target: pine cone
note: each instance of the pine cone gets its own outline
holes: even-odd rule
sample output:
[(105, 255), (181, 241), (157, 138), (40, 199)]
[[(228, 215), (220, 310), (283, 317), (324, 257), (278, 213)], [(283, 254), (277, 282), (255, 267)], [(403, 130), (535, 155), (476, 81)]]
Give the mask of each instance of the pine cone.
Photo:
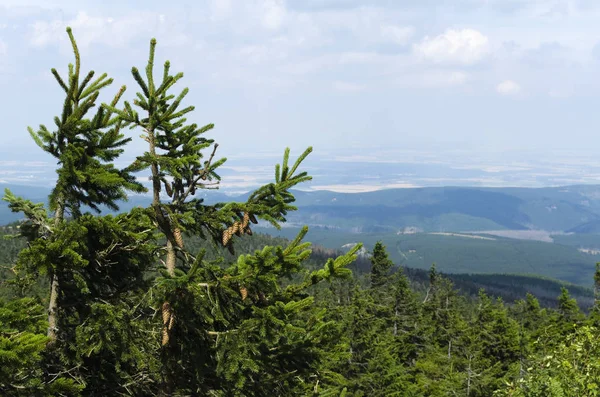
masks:
[(175, 315), (176, 314), (172, 313), (168, 323), (167, 330), (169, 331), (173, 328), (175, 320)]
[(166, 180), (164, 181), (165, 189), (169, 197), (171, 197), (173, 196), (173, 192), (171, 184), (167, 181)]
[(242, 224), (243, 229), (247, 229), (246, 228), (250, 220), (250, 218), (247, 212), (245, 213), (244, 214)]
[(168, 323), (171, 316), (171, 307), (169, 303), (170, 302), (164, 302), (162, 306), (162, 316), (163, 324), (165, 325)]
[(233, 235), (231, 228), (229, 228), (223, 232), (222, 239), (223, 246), (226, 246)]
[(169, 340), (169, 335), (168, 331), (166, 327), (163, 327), (161, 332), (162, 334), (162, 344), (163, 346), (168, 344)]
[(182, 235), (180, 229), (177, 227), (176, 227), (173, 232), (174, 237), (178, 247), (181, 248), (184, 246), (183, 241)]
[(241, 223), (236, 221), (234, 224), (235, 232), (235, 233), (237, 236), (241, 236), (243, 234), (243, 230), (242, 225)]
[(256, 218), (253, 214), (249, 214), (250, 221), (255, 224), (257, 224), (258, 223)]
[(240, 287), (240, 293), (243, 301), (244, 300), (246, 299), (248, 295), (248, 291), (247, 288), (243, 287)]
[(253, 235), (252, 229), (251, 231), (250, 227), (247, 227), (246, 230), (246, 234), (247, 234), (251, 236)]
[(231, 255), (235, 255), (234, 248), (233, 249), (233, 244), (230, 242), (227, 246), (228, 249)]

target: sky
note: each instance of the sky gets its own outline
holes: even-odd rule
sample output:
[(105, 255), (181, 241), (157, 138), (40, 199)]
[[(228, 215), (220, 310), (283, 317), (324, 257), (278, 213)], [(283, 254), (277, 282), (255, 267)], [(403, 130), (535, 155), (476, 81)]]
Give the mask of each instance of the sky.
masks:
[[(600, 10), (600, 2), (593, 0), (295, 0), (107, 1), (0, 0), (0, 107), (3, 117), (0, 153), (0, 181), (32, 181), (53, 168), (55, 163), (34, 145), (25, 127), (52, 124), (53, 117), (61, 112), (62, 92), (49, 70), (55, 66), (63, 75), (73, 58), (64, 28), (71, 26), (80, 47), (83, 71), (107, 72), (116, 82), (104, 91), (102, 99), (108, 102), (120, 85), (127, 85), (126, 99), (130, 100), (138, 90), (130, 72), (132, 66), (145, 67), (150, 38), (157, 38), (157, 72), (166, 58), (171, 61), (173, 71), (186, 74), (178, 87), (191, 89), (186, 102), (197, 107), (189, 119), (200, 124), (214, 123), (216, 128), (207, 135), (220, 143), (218, 154), (228, 158), (229, 173), (238, 188), (251, 185), (268, 176), (286, 147), (292, 148), (292, 156), (314, 146), (312, 169), (325, 176), (324, 160), (351, 155), (353, 162), (378, 163), (385, 156), (423, 155), (412, 160), (423, 164), (455, 157), (454, 168), (477, 156), (478, 161), (470, 165), (485, 173), (491, 167), (510, 167), (510, 161), (544, 159), (559, 168), (566, 153), (590, 157), (588, 162), (580, 162), (575, 174), (584, 173), (600, 144)], [(125, 157), (138, 155), (146, 146), (134, 130)], [(420, 185), (406, 178), (387, 183), (399, 186)], [(260, 168), (265, 174), (258, 179), (250, 174)], [(343, 162), (337, 162), (338, 172), (343, 172)], [(526, 183), (527, 178), (507, 183)]]

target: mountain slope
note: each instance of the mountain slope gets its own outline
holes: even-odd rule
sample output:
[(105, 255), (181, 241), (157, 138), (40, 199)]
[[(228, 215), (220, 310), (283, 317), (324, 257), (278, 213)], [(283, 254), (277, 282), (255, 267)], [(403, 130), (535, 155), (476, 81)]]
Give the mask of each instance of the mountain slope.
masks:
[[(289, 213), (288, 223), (325, 226), (356, 232), (397, 232), (409, 228), (425, 231), (461, 231), (516, 230), (585, 231), (597, 231), (600, 220), (600, 185), (532, 189), (520, 188), (466, 188), (454, 187), (432, 188), (393, 189), (362, 193), (339, 193), (327, 191), (295, 191), (299, 211)], [(12, 185), (16, 193), (36, 201), (45, 200), (50, 189)], [(201, 192), (201, 196), (211, 203), (227, 200), (244, 201), (248, 194), (230, 197), (218, 192)], [(9, 213), (5, 203), (0, 203), (0, 224), (15, 220), (19, 216)], [(125, 211), (135, 205), (146, 205), (150, 197), (133, 196), (129, 203), (123, 203), (122, 207)]]

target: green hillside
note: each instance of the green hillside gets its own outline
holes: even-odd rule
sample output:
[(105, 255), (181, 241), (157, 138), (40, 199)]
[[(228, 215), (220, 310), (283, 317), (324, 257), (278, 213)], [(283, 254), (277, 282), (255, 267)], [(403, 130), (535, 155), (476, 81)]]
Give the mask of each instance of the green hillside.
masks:
[(305, 192), (298, 193), (298, 206), (303, 210), (290, 216), (291, 222), (337, 226), (347, 229), (354, 227), (355, 231), (372, 232), (374, 227), (397, 231), (409, 226), (426, 231), (473, 231), (511, 229), (538, 229), (556, 231), (565, 231), (600, 219), (600, 186), (570, 186), (553, 188), (462, 188), (456, 187), (401, 189), (391, 189), (365, 193)]
[[(289, 214), (288, 220), (290, 224), (336, 227), (348, 231), (363, 233), (394, 232), (413, 227), (426, 232), (449, 231), (522, 230), (573, 231), (579, 233), (595, 233), (600, 231), (600, 185), (588, 186), (573, 186), (550, 188), (464, 188), (454, 187), (432, 188), (391, 189), (362, 193), (341, 193), (326, 191), (294, 191), (300, 211)], [(36, 201), (44, 201), (50, 190), (43, 188), (0, 184), (0, 187), (9, 187), (19, 194)], [(207, 203), (230, 200), (245, 201), (247, 194), (229, 197), (220, 192), (209, 192), (203, 196)], [(0, 203), (0, 225), (18, 219), (16, 215), (10, 213), (5, 203)], [(137, 205), (147, 205), (150, 197), (134, 196), (126, 203), (122, 203), (122, 208), (126, 210)]]
[[(367, 249), (371, 249), (378, 240), (384, 241), (391, 258), (398, 264), (427, 270), (434, 262), (440, 271), (450, 273), (488, 273), (533, 274), (545, 276), (586, 286), (591, 286), (595, 263), (600, 261), (600, 255), (592, 255), (581, 252), (575, 246), (537, 241), (512, 239), (486, 235), (480, 235), (486, 239), (473, 237), (420, 233), (399, 235), (387, 233), (354, 234), (331, 230), (313, 228), (309, 230), (308, 238), (315, 243), (330, 248), (340, 248), (345, 244), (363, 242)], [(285, 228), (280, 231), (273, 229), (260, 229), (271, 234), (290, 238), (298, 232), (296, 228)]]
[[(572, 297), (576, 299), (580, 307), (584, 310), (588, 310), (593, 304), (593, 291), (589, 288), (584, 287), (534, 275), (500, 274), (461, 274), (449, 272), (443, 274), (454, 283), (457, 290), (469, 297), (476, 298), (480, 289), (484, 289), (491, 296), (502, 298), (506, 303), (511, 303), (519, 299), (524, 299), (528, 293), (535, 295), (543, 307), (556, 307), (561, 286), (567, 287)], [(0, 228), (0, 286), (14, 276), (10, 266), (14, 262), (19, 251), (26, 245), (22, 239), (7, 239), (3, 237), (13, 233), (15, 228)], [(287, 245), (289, 240), (276, 237), (263, 233), (255, 233), (253, 237), (243, 236), (238, 243), (239, 254), (248, 254), (267, 245)], [(419, 268), (409, 267), (401, 261), (395, 261), (395, 265), (402, 265), (402, 270), (410, 279), (413, 289), (424, 293), (429, 282), (429, 268)], [(232, 255), (223, 247), (214, 248), (211, 244), (194, 237), (188, 244), (194, 250), (207, 249), (207, 258), (212, 259), (222, 257), (227, 261), (233, 261), (237, 258)], [(316, 239), (311, 257), (308, 263), (309, 267), (316, 267), (327, 260), (341, 254), (346, 249), (329, 249), (316, 244)], [(351, 267), (358, 279), (370, 272), (371, 262), (366, 256), (360, 256)], [(34, 288), (34, 292), (43, 299), (47, 299), (47, 282), (41, 278), (38, 288)], [(11, 289), (6, 288), (0, 293), (0, 297), (12, 297), (10, 293)], [(389, 245), (388, 252), (393, 254), (393, 250)], [(319, 234), (313, 232), (312, 237)], [(289, 232), (290, 228), (283, 231)]]
[(576, 248), (600, 249), (600, 234), (559, 234), (557, 235), (552, 235), (552, 239), (553, 239), (555, 243), (572, 246)]

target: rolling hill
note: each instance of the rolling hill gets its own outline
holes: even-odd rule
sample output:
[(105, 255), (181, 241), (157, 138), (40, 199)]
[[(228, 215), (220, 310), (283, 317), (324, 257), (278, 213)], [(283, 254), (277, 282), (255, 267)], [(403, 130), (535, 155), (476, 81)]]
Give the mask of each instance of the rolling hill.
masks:
[[(361, 193), (339, 193), (328, 191), (295, 191), (299, 211), (289, 213), (288, 224), (293, 225), (325, 226), (349, 232), (399, 232), (410, 229), (426, 232), (457, 231), (515, 230), (544, 230), (556, 232), (600, 233), (600, 185), (549, 188), (467, 188), (461, 187), (392, 189)], [(0, 188), (9, 187), (16, 193), (37, 201), (43, 201), (50, 190), (43, 188), (0, 184)], [(244, 201), (248, 194), (230, 197), (218, 192), (202, 192), (208, 203), (226, 200)], [(0, 225), (14, 220), (18, 217), (9, 212), (6, 203), (0, 203)], [(133, 196), (129, 202), (121, 206), (125, 210), (135, 205), (147, 205), (150, 199), (146, 196)]]
[[(349, 243), (361, 241), (371, 250), (376, 240), (382, 240), (387, 246), (391, 256), (397, 264), (427, 270), (433, 262), (445, 273), (501, 273), (542, 275), (586, 286), (591, 286), (595, 263), (600, 260), (600, 233), (600, 205), (600, 186), (569, 186), (554, 188), (463, 188), (455, 187), (381, 190), (367, 193), (339, 193), (327, 191), (295, 191), (299, 211), (289, 213), (283, 230), (257, 229), (270, 234), (293, 238), (301, 225), (310, 225), (308, 240), (329, 248), (338, 249)], [(44, 201), (50, 190), (42, 188), (0, 184), (0, 188), (9, 186), (15, 193), (35, 201)], [(245, 201), (247, 195), (230, 197), (220, 192), (211, 191), (200, 194), (209, 203), (220, 201)], [(147, 206), (150, 202), (150, 196), (131, 196), (130, 201), (121, 205), (122, 211), (138, 205)], [(0, 202), (0, 225), (19, 219), (19, 215), (10, 213), (5, 202)]]
[[(382, 233), (354, 234), (337, 230), (333, 231), (321, 228), (311, 228), (308, 233), (306, 240), (331, 249), (339, 249), (348, 244), (362, 242), (371, 251), (376, 241), (382, 241), (386, 246), (390, 256), (396, 264), (421, 269), (428, 269), (434, 262), (440, 271), (447, 273), (470, 273), (489, 274), (502, 273), (536, 275), (549, 277), (589, 287), (593, 284), (593, 276), (596, 262), (600, 261), (600, 252), (593, 254), (580, 251), (578, 247), (584, 244), (588, 246), (592, 243), (591, 234), (588, 242), (581, 243), (572, 235), (568, 241), (557, 243), (508, 238), (484, 234), (471, 235), (455, 233), (424, 233), (404, 234)], [(259, 231), (287, 238), (293, 238), (299, 230), (295, 228), (284, 228), (279, 231), (272, 229), (256, 229)], [(600, 244), (600, 236), (597, 239)]]

